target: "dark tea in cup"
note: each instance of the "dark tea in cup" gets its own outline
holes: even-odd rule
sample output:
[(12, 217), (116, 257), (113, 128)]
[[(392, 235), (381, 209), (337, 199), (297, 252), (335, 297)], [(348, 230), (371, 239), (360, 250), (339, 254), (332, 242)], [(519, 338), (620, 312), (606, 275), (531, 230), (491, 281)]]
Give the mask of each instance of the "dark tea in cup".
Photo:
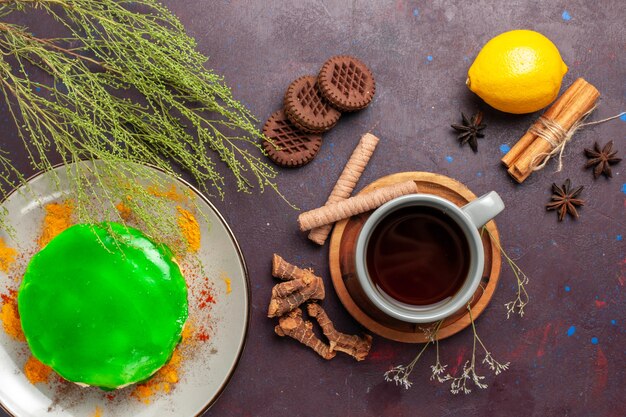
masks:
[(468, 275), (471, 257), (469, 244), (465, 234), (457, 222), (438, 208), (427, 206), (408, 206), (391, 212), (377, 224), (372, 232), (366, 247), (366, 262), (368, 273), (374, 284), (392, 298), (403, 303), (419, 306), (435, 304), (455, 295), (463, 285)]
[(396, 319), (406, 323), (430, 323), (447, 318), (467, 305), (481, 282), (484, 266), (484, 247), (478, 229), (503, 210), (504, 205), (497, 193), (492, 191), (460, 207), (447, 199), (427, 194), (413, 194), (399, 197), (381, 206), (371, 214), (360, 229), (355, 247), (354, 262), (355, 272), (353, 280), (350, 274), (346, 280), (346, 285), (354, 301), (370, 315), (381, 320)]

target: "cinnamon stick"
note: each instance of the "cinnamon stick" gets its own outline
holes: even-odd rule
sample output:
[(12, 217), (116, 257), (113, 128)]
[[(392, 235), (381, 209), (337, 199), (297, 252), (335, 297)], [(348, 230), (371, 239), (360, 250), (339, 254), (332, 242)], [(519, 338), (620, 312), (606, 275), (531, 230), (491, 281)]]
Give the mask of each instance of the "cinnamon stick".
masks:
[[(566, 132), (587, 113), (593, 108), (600, 94), (595, 87), (580, 77), (566, 91), (546, 112), (542, 117), (557, 125)], [(502, 159), (503, 164), (509, 168), (508, 172), (519, 184), (531, 175), (537, 163), (537, 159), (543, 155), (547, 155), (553, 149), (553, 145), (545, 139), (537, 135), (536, 130), (541, 130), (543, 126), (541, 119), (534, 124), (535, 129), (529, 129), (513, 148)]]
[(327, 224), (331, 224), (337, 221), (372, 210), (393, 199), (401, 196), (418, 192), (418, 187), (414, 181), (408, 181), (383, 187), (365, 194), (361, 194), (336, 203), (331, 204), (300, 214), (298, 218), (299, 227), (301, 231), (307, 231)]
[[(361, 175), (365, 169), (380, 139), (369, 133), (365, 133), (362, 137), (345, 166), (326, 203), (327, 205), (341, 201), (350, 197)], [(332, 224), (328, 224), (314, 229), (309, 233), (308, 238), (319, 245), (324, 244), (332, 228)]]
[[(563, 109), (564, 106), (570, 105), (573, 98), (578, 94), (580, 90), (586, 82), (583, 78), (579, 78), (565, 91), (561, 97), (556, 100), (553, 104), (542, 116), (553, 120)], [(537, 135), (529, 131), (528, 130), (505, 155), (501, 158), (501, 162), (508, 168), (515, 163), (520, 156), (537, 137)], [(540, 127), (540, 122), (536, 121), (534, 125), (538, 128)]]

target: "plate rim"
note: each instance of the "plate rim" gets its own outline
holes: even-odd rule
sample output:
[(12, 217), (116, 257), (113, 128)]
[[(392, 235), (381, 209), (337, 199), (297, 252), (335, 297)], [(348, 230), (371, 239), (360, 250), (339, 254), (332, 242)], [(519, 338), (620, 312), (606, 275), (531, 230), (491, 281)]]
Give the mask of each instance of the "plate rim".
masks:
[[(141, 165), (155, 170), (172, 177), (190, 189), (214, 211), (216, 216), (225, 228), (235, 248), (242, 267), (246, 289), (246, 307), (244, 336), (238, 353), (234, 363), (228, 374), (217, 391), (213, 396), (194, 417), (200, 417), (211, 408), (220, 397), (231, 380), (241, 361), (242, 357), (247, 345), (251, 316), (251, 284), (247, 264), (242, 250), (231, 228), (220, 211), (217, 208), (199, 189), (176, 173), (168, 173), (163, 169), (152, 164), (142, 164), (135, 162), (129, 161), (129, 163)], [(86, 159), (78, 161), (72, 162), (68, 164), (63, 162), (52, 165), (49, 169), (39, 171), (27, 178), (19, 184), (14, 186), (0, 201), (0, 205), (4, 204), (6, 200), (24, 186), (39, 177), (51, 171), (61, 167), (79, 163), (86, 163), (100, 161), (96, 159)], [(8, 410), (0, 400), (0, 409), (11, 417), (19, 417)]]

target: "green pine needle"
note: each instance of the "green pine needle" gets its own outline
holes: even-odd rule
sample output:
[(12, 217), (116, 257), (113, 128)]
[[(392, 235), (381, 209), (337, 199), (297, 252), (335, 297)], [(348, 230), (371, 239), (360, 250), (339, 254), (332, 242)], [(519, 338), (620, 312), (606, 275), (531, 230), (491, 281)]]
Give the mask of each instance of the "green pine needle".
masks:
[[(141, 220), (154, 225), (160, 222), (158, 203), (134, 178), (154, 180), (159, 185), (163, 181), (137, 164), (150, 164), (176, 177), (174, 166), (187, 172), (206, 194), (224, 196), (225, 179), (216, 168), (219, 159), (228, 166), (238, 191), (262, 190), (267, 186), (275, 190), (276, 171), (261, 157), (260, 139), (262, 135), (255, 126), (257, 120), (233, 95), (220, 76), (205, 68), (206, 57), (197, 51), (195, 41), (186, 34), (179, 20), (164, 7), (153, 0), (0, 0), (0, 87), (32, 167), (39, 172), (52, 169), (51, 154), (55, 154), (66, 164), (88, 159), (99, 159), (101, 164), (68, 172), (75, 191), (81, 220), (89, 221), (94, 196), (87, 191), (95, 185), (107, 188), (105, 194), (97, 196), (103, 204), (115, 204), (129, 194)], [(51, 39), (32, 36), (28, 28), (5, 22), (1, 19), (16, 11), (28, 11), (32, 8), (41, 9), (66, 27), (69, 36)], [(5, 182), (16, 176), (21, 184), (25, 180), (15, 171), (6, 155), (0, 154), (0, 174)], [(39, 82), (32, 79), (33, 65), (49, 75), (48, 82)]]

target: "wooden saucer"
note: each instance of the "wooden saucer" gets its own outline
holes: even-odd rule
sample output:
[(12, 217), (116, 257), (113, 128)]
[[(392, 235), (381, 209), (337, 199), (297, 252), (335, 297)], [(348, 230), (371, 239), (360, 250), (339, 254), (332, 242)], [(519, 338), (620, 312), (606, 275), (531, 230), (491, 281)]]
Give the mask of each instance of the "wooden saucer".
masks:
[[(391, 340), (410, 343), (426, 343), (427, 339), (422, 329), (430, 324), (409, 324), (391, 318), (384, 323), (371, 317), (356, 304), (346, 287), (345, 280), (354, 274), (354, 250), (358, 234), (371, 211), (336, 223), (331, 237), (329, 259), (331, 276), (334, 287), (343, 305), (356, 320), (373, 333)], [(405, 172), (390, 175), (379, 179), (364, 188), (361, 192), (366, 193), (381, 187), (414, 179), (420, 193), (437, 195), (461, 206), (477, 198), (465, 185), (451, 178), (438, 174), (423, 172)], [(485, 263), (482, 282), (471, 301), (472, 316), (476, 319), (484, 310), (492, 297), (498, 282), (501, 268), (500, 244), (498, 231), (494, 221), (490, 221), (486, 226), (492, 237), (487, 233), (481, 233), (485, 252)], [(471, 322), (468, 311), (464, 308), (443, 322), (437, 335), (439, 340), (449, 337), (469, 326)]]

